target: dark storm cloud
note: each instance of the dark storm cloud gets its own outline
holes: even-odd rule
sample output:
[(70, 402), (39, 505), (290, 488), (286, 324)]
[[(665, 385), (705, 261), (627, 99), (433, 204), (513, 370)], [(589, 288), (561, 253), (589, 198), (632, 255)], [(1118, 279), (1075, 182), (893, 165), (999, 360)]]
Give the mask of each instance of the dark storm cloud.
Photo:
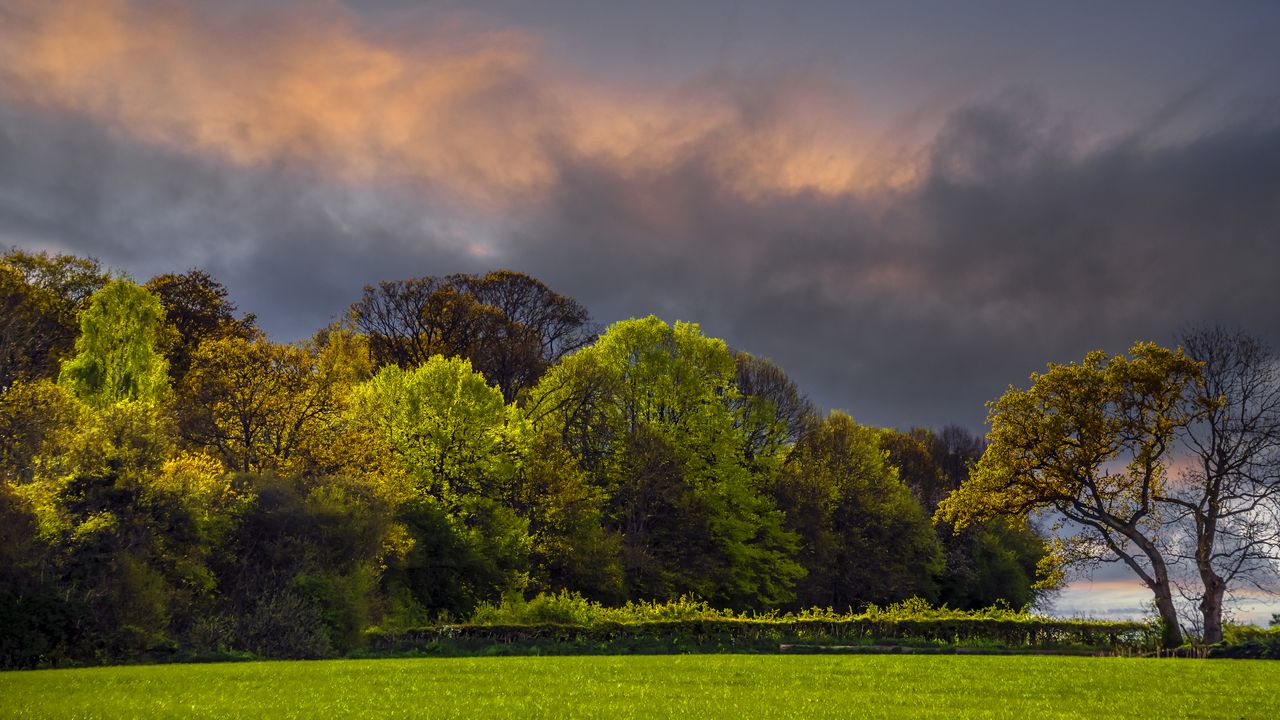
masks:
[[(1212, 321), (1240, 324), (1280, 344), (1280, 135), (1273, 87), (1189, 133), (1178, 118), (1205, 113), (1199, 90), (1172, 91), (1164, 112), (1105, 140), (1078, 130), (1047, 92), (1014, 91), (951, 109), (929, 141), (898, 147), (892, 133), (864, 134), (853, 126), (838, 83), (818, 72), (709, 73), (671, 97), (647, 98), (566, 85), (504, 37), (423, 53), (379, 44), (343, 16), (293, 26), (286, 13), (260, 25), (250, 63), (240, 62), (235, 21), (211, 43), (185, 14), (140, 30), (108, 12), (100, 21), (112, 37), (79, 65), (26, 40), (8, 46), (36, 82), (0, 82), (0, 187), (0, 241), (94, 255), (141, 278), (198, 265), (213, 273), (279, 339), (303, 338), (348, 306), (366, 282), (505, 266), (531, 273), (585, 303), (602, 322), (646, 313), (696, 321), (734, 346), (778, 360), (823, 406), (844, 408), (866, 423), (980, 426), (983, 403), (1050, 361), (1070, 361), (1097, 347), (1119, 352), (1137, 339), (1169, 340), (1185, 324)], [(75, 14), (49, 22), (47, 33), (80, 31)]]
[(453, 236), (433, 223), (419, 202), (392, 193), (368, 198), (339, 185), (328, 185), (284, 166), (248, 170), (131, 142), (77, 117), (0, 106), (0, 244), (96, 256), (113, 269), (127, 272), (140, 281), (157, 274), (201, 267), (225, 282), (243, 311), (256, 312), (268, 330), (283, 339), (303, 338), (342, 313), (358, 295), (363, 284), (385, 278), (479, 268)]
[(1223, 127), (1181, 142), (1150, 145), (1140, 132), (1085, 149), (1034, 96), (1017, 93), (952, 113), (930, 150), (924, 178), (910, 189), (876, 197), (788, 195), (746, 202), (709, 184), (697, 153), (668, 173), (641, 184), (601, 166), (566, 171), (556, 204), (516, 262), (557, 281), (612, 318), (654, 310), (670, 318), (700, 319), (732, 343), (780, 361), (823, 403), (844, 407), (868, 421), (892, 424), (981, 423), (983, 403), (1050, 361), (1076, 360), (1092, 348), (1122, 351), (1139, 338), (1168, 341), (1188, 323), (1237, 323), (1279, 341), (1280, 282), (1280, 127), (1252, 122)]

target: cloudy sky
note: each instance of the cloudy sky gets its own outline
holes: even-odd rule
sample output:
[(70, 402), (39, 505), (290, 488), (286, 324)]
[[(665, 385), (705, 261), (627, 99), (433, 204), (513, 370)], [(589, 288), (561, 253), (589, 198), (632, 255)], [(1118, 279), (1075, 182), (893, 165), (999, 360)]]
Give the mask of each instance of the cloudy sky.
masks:
[(983, 425), (983, 403), (1050, 361), (1076, 360), (1092, 348), (1120, 351), (1139, 338), (1166, 341), (1187, 324), (1224, 321), (1280, 343), (1280, 5), (1272, 2), (666, 2), (507, 2), (0, 0), (0, 244), (90, 254), (139, 278), (199, 266), (220, 278), (276, 339), (298, 340), (343, 311), (370, 281), (505, 267), (528, 272), (584, 303), (601, 322), (650, 313), (701, 322), (708, 332), (782, 364), (820, 404), (881, 425)]

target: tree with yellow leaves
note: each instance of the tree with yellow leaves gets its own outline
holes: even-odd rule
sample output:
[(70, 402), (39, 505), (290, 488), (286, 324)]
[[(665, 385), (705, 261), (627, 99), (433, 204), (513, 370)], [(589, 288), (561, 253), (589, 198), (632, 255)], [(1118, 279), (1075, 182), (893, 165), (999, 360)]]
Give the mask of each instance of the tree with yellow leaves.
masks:
[(1187, 419), (1187, 401), (1200, 379), (1200, 364), (1182, 353), (1150, 343), (1137, 343), (1124, 356), (1092, 351), (1081, 364), (1050, 364), (1046, 372), (1033, 374), (1029, 390), (1011, 389), (989, 405), (990, 444), (965, 484), (940, 504), (935, 518), (953, 523), (957, 529), (993, 517), (1025, 518), (1028, 513), (1045, 512), (1057, 516), (1053, 558), (1062, 568), (1078, 563), (1119, 560), (1127, 565), (1151, 591), (1163, 625), (1162, 642), (1168, 647), (1182, 644), (1182, 636), (1172, 594), (1173, 585), (1161, 535), (1172, 519), (1158, 499), (1168, 482), (1168, 460), (1178, 429)]

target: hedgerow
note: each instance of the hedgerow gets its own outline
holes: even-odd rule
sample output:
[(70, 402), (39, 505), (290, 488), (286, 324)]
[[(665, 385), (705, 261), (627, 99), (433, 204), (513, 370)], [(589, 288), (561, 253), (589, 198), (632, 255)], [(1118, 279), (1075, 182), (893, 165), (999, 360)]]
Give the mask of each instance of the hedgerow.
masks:
[(1079, 647), (1111, 650), (1149, 648), (1158, 640), (1158, 629), (1149, 623), (1054, 618), (997, 606), (972, 612), (931, 606), (918, 598), (883, 607), (871, 605), (858, 614), (817, 608), (795, 613), (742, 613), (714, 608), (702, 601), (687, 597), (668, 602), (638, 602), (610, 608), (566, 592), (554, 595), (541, 595), (531, 600), (513, 599), (499, 605), (483, 604), (468, 622), (392, 631), (373, 630), (367, 636), (372, 650), (407, 650), (436, 644), (493, 645), (556, 643), (595, 645), (614, 643), (683, 643), (699, 646), (761, 646), (765, 644), (865, 644), (882, 641), (1029, 648)]

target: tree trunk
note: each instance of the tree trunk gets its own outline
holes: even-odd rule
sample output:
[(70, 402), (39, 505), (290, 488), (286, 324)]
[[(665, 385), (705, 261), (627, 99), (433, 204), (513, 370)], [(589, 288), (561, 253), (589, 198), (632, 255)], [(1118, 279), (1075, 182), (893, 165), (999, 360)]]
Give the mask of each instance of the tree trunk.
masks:
[(1212, 571), (1206, 572), (1202, 570), (1205, 591), (1200, 603), (1199, 608), (1203, 617), (1203, 644), (1214, 644), (1222, 642), (1223, 638), (1222, 622), (1223, 598), (1227, 584)]
[(1161, 646), (1167, 649), (1178, 648), (1184, 643), (1177, 611), (1172, 598), (1171, 587), (1168, 582), (1158, 583), (1152, 589), (1155, 596), (1155, 601), (1162, 625), (1161, 632)]
[(1160, 646), (1166, 649), (1180, 647), (1183, 642), (1183, 629), (1178, 622), (1178, 610), (1174, 606), (1174, 599), (1169, 592), (1169, 588), (1166, 584), (1163, 592), (1156, 588), (1156, 610), (1160, 611)]
[(1161, 621), (1161, 647), (1168, 649), (1180, 647), (1184, 642), (1178, 615), (1172, 596), (1172, 584), (1169, 578), (1167, 566), (1159, 549), (1151, 540), (1141, 533), (1130, 528), (1125, 534), (1144, 551), (1152, 567), (1151, 575), (1144, 574), (1130, 558), (1126, 558), (1130, 565), (1135, 568), (1153, 593), (1155, 602)]

